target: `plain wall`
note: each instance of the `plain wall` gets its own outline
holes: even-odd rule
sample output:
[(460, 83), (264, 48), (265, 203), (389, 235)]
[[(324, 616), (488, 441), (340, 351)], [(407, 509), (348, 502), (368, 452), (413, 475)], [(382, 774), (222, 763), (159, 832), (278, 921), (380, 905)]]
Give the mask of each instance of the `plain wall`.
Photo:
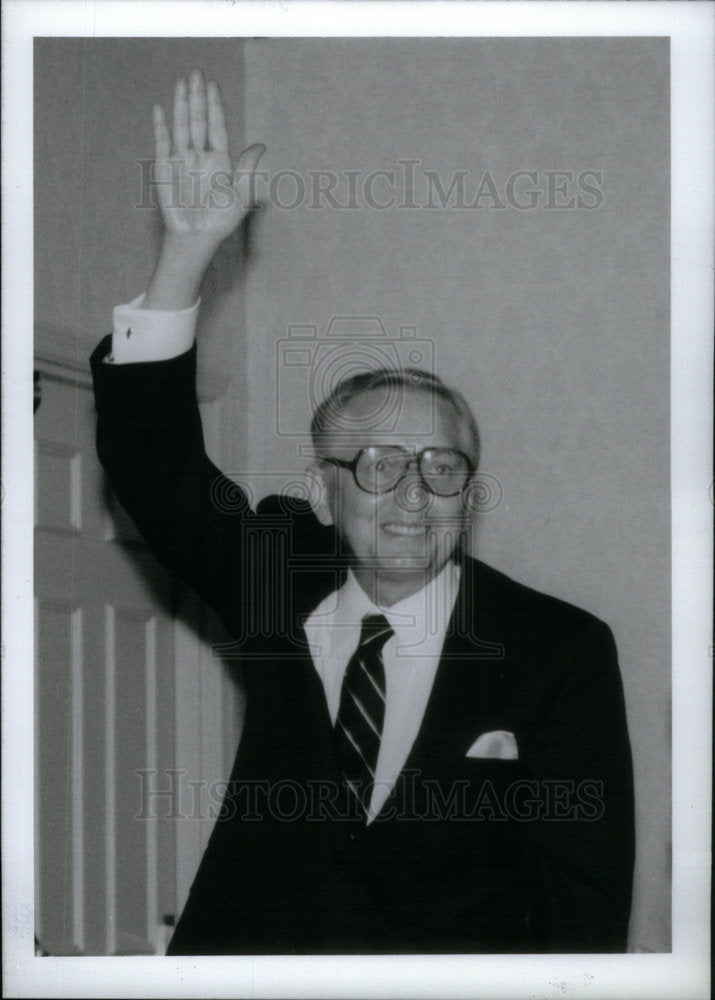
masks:
[(632, 946), (658, 951), (670, 948), (670, 684), (668, 47), (665, 39), (299, 40), (56, 40), (38, 41), (36, 53), (36, 318), (38, 335), (82, 356), (109, 327), (111, 307), (145, 288), (157, 243), (157, 216), (134, 207), (141, 199), (137, 159), (151, 157), (151, 103), (170, 100), (174, 75), (200, 64), (223, 85), (234, 146), (261, 140), (270, 147), (262, 165), (270, 172), (349, 171), (398, 170), (399, 159), (421, 160), (416, 170), (437, 170), (446, 190), (455, 171), (465, 171), (468, 193), (489, 170), (500, 192), (514, 171), (537, 171), (543, 192), (545, 170), (601, 171), (603, 202), (597, 209), (309, 209), (284, 210), (267, 200), (241, 238), (228, 247), (205, 289), (200, 355), (202, 393), (214, 396), (231, 381), (221, 452), (228, 472), (247, 474), (260, 495), (302, 468), (309, 397), (279, 391), (286, 374), (276, 354), (291, 325), (315, 325), (322, 335), (331, 316), (376, 316), (398, 340), (400, 326), (415, 326), (417, 337), (434, 348), (436, 371), (466, 394), (480, 422), (484, 446), (483, 465), (496, 505), (480, 517), (474, 552), (517, 579), (588, 608), (611, 624), (619, 647), (634, 753), (637, 796), (638, 856), (632, 927)]
[[(484, 483), (496, 506), (480, 516), (474, 553), (519, 580), (587, 608), (611, 624), (619, 647), (635, 761), (639, 842), (631, 945), (657, 951), (670, 948), (669, 168), (669, 87), (667, 39), (368, 39), (252, 40), (246, 46), (246, 142), (265, 141), (268, 177), (290, 169), (302, 179), (307, 193), (293, 210), (281, 207), (299, 200), (300, 189), (287, 174), (279, 186), (262, 185), (265, 205), (254, 221), (247, 305), (248, 394), (234, 397), (236, 420), (247, 414), (250, 470), (277, 473), (255, 483), (258, 494), (274, 488), (289, 469), (301, 469), (309, 416), (309, 365), (301, 393), (281, 389), (297, 377), (276, 354), (292, 327), (316, 325), (320, 341), (332, 316), (378, 316), (393, 339), (404, 325), (416, 327), (417, 338), (433, 345), (436, 371), (467, 396), (482, 429)], [(536, 171), (542, 208), (498, 208), (485, 196), (482, 209), (405, 208), (399, 160), (421, 160), (415, 171), (436, 171), (446, 192), (456, 172), (463, 170), (467, 205), (488, 170), (504, 203), (507, 179), (517, 171)], [(596, 209), (549, 209), (545, 171), (600, 171), (602, 202)], [(325, 197), (312, 198), (310, 171), (332, 170), (343, 178), (333, 195), (348, 204), (346, 171), (359, 171), (357, 208), (330, 208)], [(396, 171), (396, 183), (373, 187), (376, 199), (398, 198), (393, 208), (368, 208), (359, 187), (372, 170)], [(327, 364), (318, 374), (318, 392), (345, 371)], [(415, 184), (414, 202), (428, 202), (425, 180)]]

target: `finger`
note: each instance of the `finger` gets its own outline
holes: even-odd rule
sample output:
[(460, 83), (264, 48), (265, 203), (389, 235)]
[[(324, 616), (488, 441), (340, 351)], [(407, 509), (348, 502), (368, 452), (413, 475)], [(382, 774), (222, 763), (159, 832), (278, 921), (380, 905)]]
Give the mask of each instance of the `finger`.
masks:
[(223, 105), (219, 88), (215, 82), (210, 81), (207, 86), (208, 114), (208, 141), (210, 149), (220, 152), (228, 152), (228, 138)]
[(189, 138), (189, 111), (187, 97), (186, 80), (182, 77), (176, 81), (174, 96), (174, 110), (173, 127), (174, 149), (177, 154), (184, 154), (188, 148)]
[(200, 70), (194, 70), (191, 75), (189, 99), (190, 130), (192, 146), (196, 152), (205, 150), (207, 129), (206, 112), (206, 89), (203, 75)]
[(153, 106), (153, 121), (155, 148), (155, 160), (158, 162), (167, 159), (170, 154), (170, 136), (163, 109), (159, 104)]

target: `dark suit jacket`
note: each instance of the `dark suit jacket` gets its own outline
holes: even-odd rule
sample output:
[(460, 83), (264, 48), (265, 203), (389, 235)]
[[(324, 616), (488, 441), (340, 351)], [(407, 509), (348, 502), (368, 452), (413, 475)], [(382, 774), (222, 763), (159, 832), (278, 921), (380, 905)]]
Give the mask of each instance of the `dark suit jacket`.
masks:
[[(269, 497), (253, 513), (244, 494), (206, 458), (194, 390), (195, 350), (168, 362), (113, 366), (100, 363), (109, 350), (108, 337), (93, 354), (98, 421), (98, 452), (118, 496), (159, 558), (188, 581), (220, 615), (236, 643), (226, 652), (239, 653), (247, 691), (247, 713), (228, 792), (169, 951), (174, 954), (271, 953), (621, 951), (626, 946), (634, 849), (631, 759), (615, 647), (609, 627), (586, 612), (518, 584), (486, 565), (463, 555), (460, 590), (421, 729), (390, 799), (369, 828), (351, 818), (339, 773), (323, 686), (312, 664), (302, 623), (319, 602), (344, 580), (347, 556), (333, 530), (321, 527), (306, 504), (284, 497)], [(515, 734), (519, 760), (469, 758), (466, 753), (480, 734), (499, 729)]]

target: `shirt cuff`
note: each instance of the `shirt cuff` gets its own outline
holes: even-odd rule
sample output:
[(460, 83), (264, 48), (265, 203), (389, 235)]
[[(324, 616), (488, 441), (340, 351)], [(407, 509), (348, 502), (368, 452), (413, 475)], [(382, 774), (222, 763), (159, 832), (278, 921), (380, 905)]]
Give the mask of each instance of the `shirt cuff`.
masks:
[(177, 311), (142, 309), (143, 294), (130, 302), (113, 308), (113, 319), (112, 353), (107, 362), (119, 364), (169, 360), (188, 351), (193, 344), (200, 299), (191, 307)]

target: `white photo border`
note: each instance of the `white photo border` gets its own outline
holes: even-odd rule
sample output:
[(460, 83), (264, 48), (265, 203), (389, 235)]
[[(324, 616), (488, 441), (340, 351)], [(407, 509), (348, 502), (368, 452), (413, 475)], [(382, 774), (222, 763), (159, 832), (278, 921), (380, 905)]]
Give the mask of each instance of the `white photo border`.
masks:
[[(3, 972), (5, 996), (31, 997), (319, 997), (564, 997), (703, 998), (708, 997), (712, 706), (712, 435), (713, 9), (708, 3), (626, 2), (549, 3), (535, 2), (262, 2), (74, 0), (17, 0), (3, 4), (3, 192), (4, 196), (2, 505), (3, 527), (3, 797)], [(227, 36), (670, 36), (672, 79), (672, 379), (673, 787), (673, 938), (671, 954), (490, 956), (224, 957), (195, 959), (34, 957), (33, 796), (33, 656), (32, 533), (32, 361), (33, 295), (32, 222), (32, 49), (34, 36), (126, 36), (129, 25), (135, 37)]]

